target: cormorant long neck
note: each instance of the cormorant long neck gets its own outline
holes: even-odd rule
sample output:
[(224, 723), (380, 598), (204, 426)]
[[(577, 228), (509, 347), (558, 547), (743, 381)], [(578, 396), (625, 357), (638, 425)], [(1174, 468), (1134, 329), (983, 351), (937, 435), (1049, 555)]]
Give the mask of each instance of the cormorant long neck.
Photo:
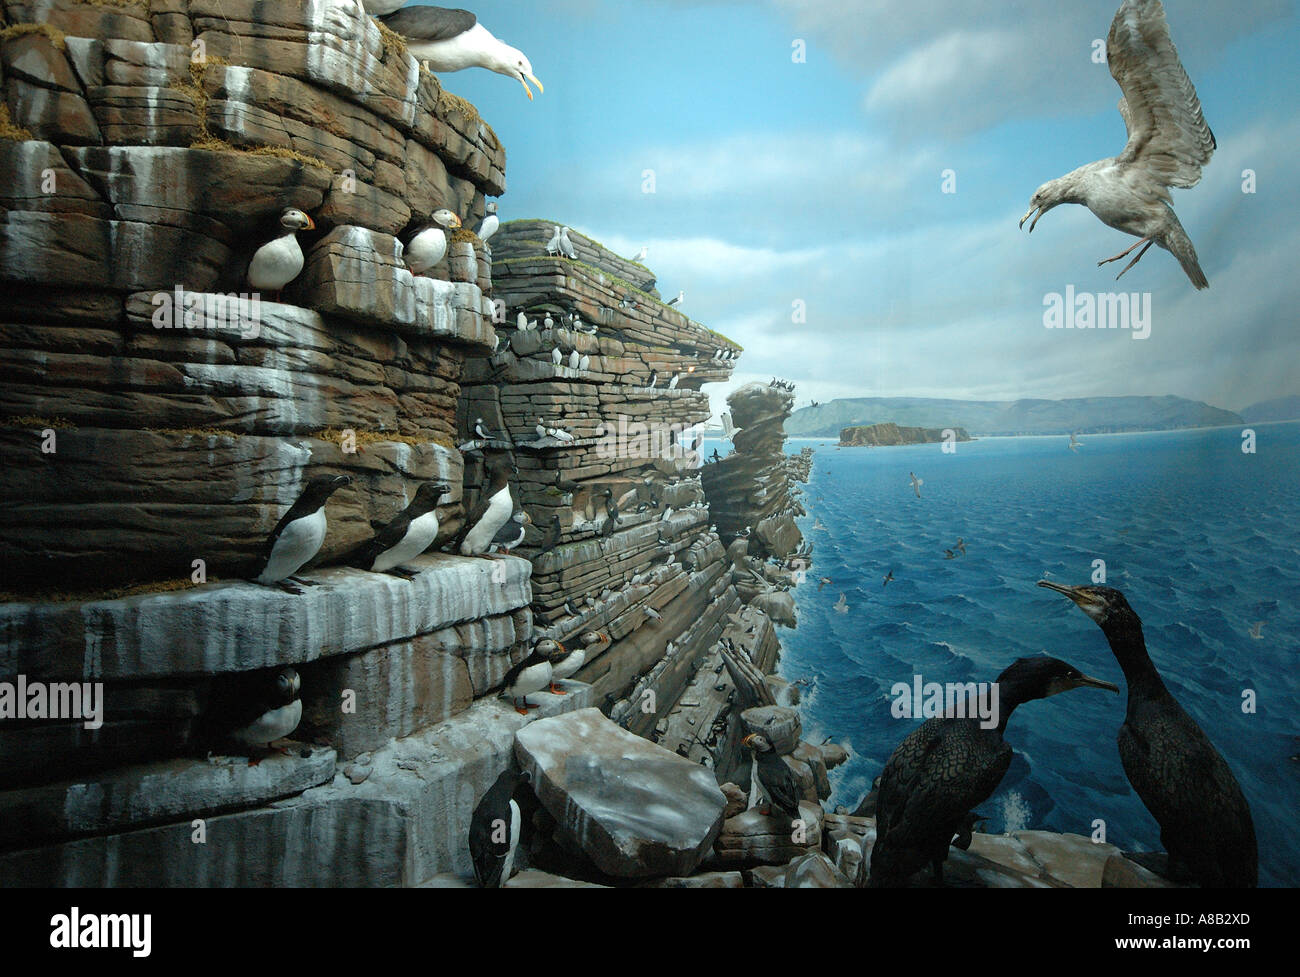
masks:
[(1125, 675), (1130, 699), (1135, 698), (1153, 699), (1166, 694), (1167, 690), (1146, 649), (1141, 624), (1138, 620), (1121, 619), (1109, 622), (1103, 628), (1113, 653)]
[(999, 736), (1003, 735), (1012, 712), (1020, 705), (1042, 695), (1034, 683), (1014, 674), (1000, 676), (997, 682), (998, 690), (998, 724), (997, 729)]

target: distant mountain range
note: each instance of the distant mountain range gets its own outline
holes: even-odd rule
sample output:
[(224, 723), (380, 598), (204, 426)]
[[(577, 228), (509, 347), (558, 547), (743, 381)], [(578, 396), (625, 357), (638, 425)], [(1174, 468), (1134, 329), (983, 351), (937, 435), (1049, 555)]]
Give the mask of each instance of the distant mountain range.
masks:
[(1240, 414), (1200, 402), (1174, 396), (1081, 397), (1063, 400), (1025, 399), (1010, 401), (985, 401), (920, 398), (862, 398), (840, 399), (795, 411), (785, 423), (785, 432), (792, 437), (838, 437), (842, 429), (853, 426), (889, 423), (913, 427), (963, 427), (973, 436), (1094, 434), (1235, 425), (1248, 422), (1247, 414), (1260, 413), (1248, 419), (1256, 422), (1300, 418), (1300, 396), (1258, 403)]

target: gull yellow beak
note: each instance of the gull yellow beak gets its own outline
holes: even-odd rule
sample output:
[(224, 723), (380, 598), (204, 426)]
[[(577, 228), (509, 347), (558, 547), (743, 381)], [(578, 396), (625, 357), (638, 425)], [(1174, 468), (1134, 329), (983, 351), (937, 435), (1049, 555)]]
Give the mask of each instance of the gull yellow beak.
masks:
[(525, 90), (527, 96), (530, 101), (533, 100), (533, 94), (526, 81), (522, 76), (520, 80)]
[(544, 94), (544, 87), (540, 80), (530, 73), (527, 77), (537, 88), (539, 94)]

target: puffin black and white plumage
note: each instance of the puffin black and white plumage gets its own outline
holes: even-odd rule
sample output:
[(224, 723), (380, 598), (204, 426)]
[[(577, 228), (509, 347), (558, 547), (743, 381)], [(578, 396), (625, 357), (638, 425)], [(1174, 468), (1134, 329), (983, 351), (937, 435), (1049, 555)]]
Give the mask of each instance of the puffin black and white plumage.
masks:
[(500, 220), (497, 213), (497, 204), (489, 201), (486, 205), (486, 213), (476, 232), (480, 240), (485, 244), (496, 233), (500, 225)]
[(264, 543), (257, 570), (252, 579), (261, 584), (278, 586), (291, 593), (300, 594), (304, 592), (295, 583), (314, 585), (311, 581), (298, 580), (294, 575), (317, 554), (325, 538), (327, 525), (324, 510), (325, 503), (335, 491), (351, 482), (347, 475), (325, 475), (311, 479), (295, 503), (282, 516)]
[(772, 806), (778, 809), (793, 822), (803, 818), (798, 805), (802, 795), (798, 782), (792, 770), (776, 752), (770, 741), (762, 734), (752, 733), (742, 739), (742, 744), (752, 750), (756, 759), (758, 779)]
[(404, 247), (403, 258), (414, 276), (424, 275), (443, 260), (447, 252), (449, 239), (448, 233), (461, 227), (461, 221), (458, 215), (446, 208), (440, 208), (433, 213), (431, 221), (417, 226), (401, 238)]
[(498, 778), (478, 802), (471, 817), (468, 841), (475, 877), (480, 887), (489, 888), (504, 887), (512, 874), (514, 858), (520, 838), (522, 823), (520, 808), (514, 796), (521, 785), (529, 780), (528, 772), (519, 770), (512, 760), (511, 764)]
[(281, 291), (302, 272), (305, 260), (297, 235), (299, 231), (315, 229), (315, 224), (311, 217), (298, 208), (285, 208), (279, 219), (280, 232), (258, 248), (251, 257), (247, 272), (248, 283), (254, 290), (270, 292), (277, 301)]
[(423, 5), (405, 6), (381, 18), (384, 24), (405, 38), (409, 52), (436, 72), (452, 72), (472, 67), (481, 67), (519, 80), (530, 100), (534, 99), (528, 81), (537, 86), (539, 93), (544, 92), (543, 84), (534, 76), (530, 61), (521, 51), (500, 41), (478, 22), (474, 14), (466, 10)]
[[(293, 667), (284, 667), (273, 675), (265, 671), (252, 672), (227, 680), (212, 697), (199, 720), (199, 739), (208, 748), (243, 747), (271, 750), (270, 744), (291, 734), (301, 722), (302, 703), (298, 695), (301, 689), (301, 679)], [(261, 756), (250, 756), (250, 766), (260, 762)]]
[(491, 558), (490, 549), (497, 532), (509, 521), (516, 508), (509, 488), (509, 478), (515, 468), (507, 458), (499, 457), (488, 463), (489, 482), (474, 509), (467, 515), (462, 533), (456, 541), (458, 551), (464, 556), (483, 556)]
[(508, 553), (522, 543), (525, 536), (526, 526), (531, 523), (531, 518), (523, 509), (517, 509), (492, 539), (492, 550), (500, 554)]
[(554, 682), (570, 678), (580, 670), (586, 662), (588, 652), (596, 653), (611, 643), (611, 639), (604, 632), (586, 631), (580, 637), (579, 642), (582, 647), (567, 648), (558, 642), (554, 643), (557, 649), (552, 660), (552, 678), (549, 692), (562, 695), (566, 694), (555, 686)]
[(552, 658), (556, 653), (557, 642), (550, 639), (542, 639), (534, 647), (530, 655), (510, 669), (503, 680), (503, 694), (510, 697), (516, 711), (525, 716), (530, 708), (538, 708), (527, 703), (527, 695), (547, 689), (551, 684), (553, 672)]
[(433, 542), (439, 532), (439, 523), (436, 510), (440, 497), (451, 490), (446, 483), (425, 482), (419, 486), (414, 497), (407, 507), (382, 528), (367, 542), (360, 547), (349, 561), (350, 565), (374, 572), (387, 572), (410, 579), (416, 575), (402, 566), (407, 561), (424, 552)]

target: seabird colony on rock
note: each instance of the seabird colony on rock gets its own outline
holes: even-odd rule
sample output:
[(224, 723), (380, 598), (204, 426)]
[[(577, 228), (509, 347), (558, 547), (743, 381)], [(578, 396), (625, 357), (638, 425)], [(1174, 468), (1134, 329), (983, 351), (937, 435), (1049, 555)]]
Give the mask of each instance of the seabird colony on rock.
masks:
[(1129, 138), (1120, 156), (1090, 163), (1037, 188), (1020, 226), (1032, 217), (1030, 232), (1044, 213), (1062, 203), (1084, 204), (1105, 224), (1140, 238), (1134, 245), (1098, 265), (1122, 259), (1138, 247), (1142, 247), (1119, 274), (1117, 280), (1142, 257), (1153, 243), (1173, 253), (1197, 290), (1209, 287), (1192, 243), (1171, 207), (1170, 187), (1194, 188), (1218, 144), (1203, 116), (1198, 96), (1180, 61), (1159, 0), (1124, 0), (1112, 22), (1106, 46), (1109, 69), (1124, 94), (1118, 104)]
[[(412, 56), (425, 63), (434, 72), (453, 72), (472, 67), (481, 67), (516, 79), (521, 83), (529, 99), (534, 99), (528, 81), (536, 85), (539, 93), (544, 92), (543, 84), (534, 76), (530, 61), (521, 51), (500, 41), (478, 22), (474, 13), (465, 10), (421, 5), (404, 6), (379, 18), (386, 26), (403, 37)], [(378, 0), (386, 5), (389, 0)]]

